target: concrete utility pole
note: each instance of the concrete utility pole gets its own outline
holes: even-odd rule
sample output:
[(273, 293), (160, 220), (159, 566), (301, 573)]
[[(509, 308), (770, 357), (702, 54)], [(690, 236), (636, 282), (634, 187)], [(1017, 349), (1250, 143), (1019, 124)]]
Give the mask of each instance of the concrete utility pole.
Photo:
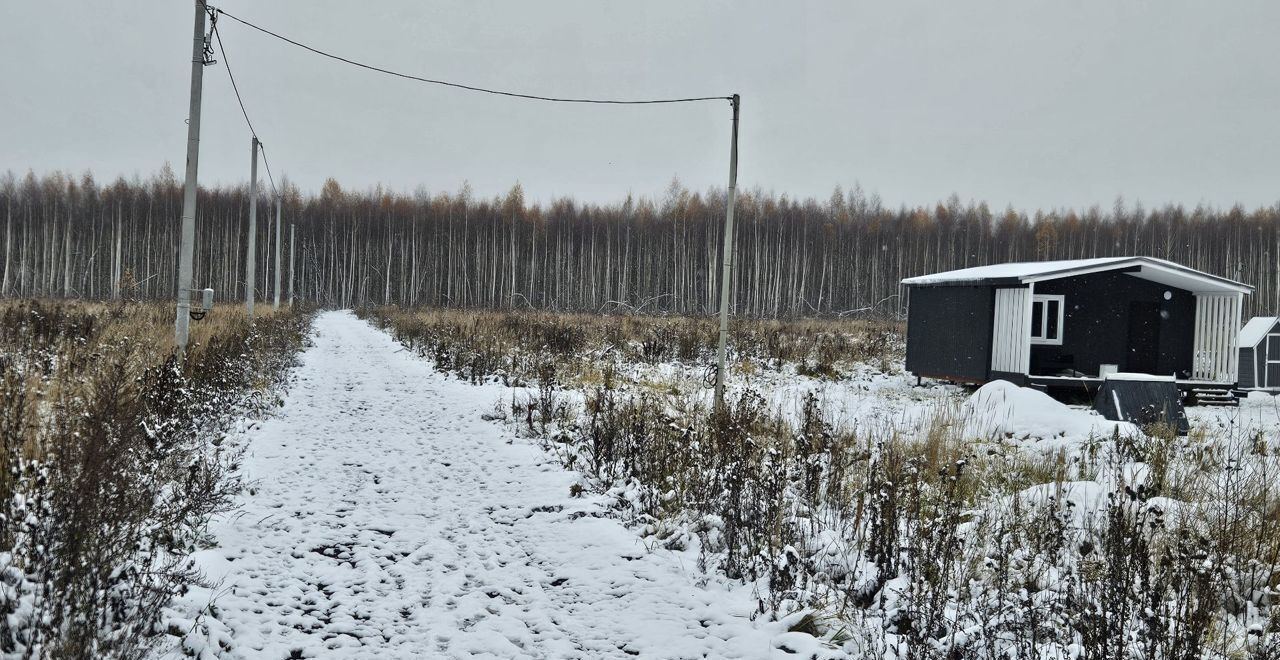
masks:
[(288, 304), (291, 308), (293, 304), (294, 292), (294, 266), (295, 262), (294, 258), (295, 252), (295, 225), (291, 222), (290, 229), (290, 240), (289, 263), (290, 276), (288, 284)]
[(724, 404), (725, 365), (728, 328), (728, 311), (731, 299), (730, 287), (734, 257), (734, 215), (737, 172), (739, 120), (741, 102), (739, 94), (734, 94), (731, 99), (732, 107), (732, 130), (729, 183), (727, 195), (727, 205), (722, 258), (722, 272), (716, 380), (714, 396), (716, 409), (720, 410)]
[(278, 309), (280, 304), (281, 292), (281, 245), (282, 241), (281, 224), (281, 211), (282, 203), (281, 198), (277, 196), (276, 214), (275, 243), (275, 261), (273, 309)]
[(259, 146), (259, 142), (255, 135), (252, 140), (251, 175), (249, 192), (250, 200), (250, 206), (245, 283), (245, 305), (247, 316), (251, 322), (254, 318), (255, 287), (256, 265), (255, 261), (256, 251), (256, 217), (257, 195), (256, 185), (257, 179), (257, 165)]
[(190, 310), (190, 293), (192, 288), (199, 146), (203, 67), (213, 62), (205, 60), (208, 46), (205, 30), (206, 8), (203, 0), (195, 0), (195, 9), (188, 123), (188, 135), (183, 210), (181, 221), (175, 326), (175, 341), (179, 358), (184, 358), (189, 336)]

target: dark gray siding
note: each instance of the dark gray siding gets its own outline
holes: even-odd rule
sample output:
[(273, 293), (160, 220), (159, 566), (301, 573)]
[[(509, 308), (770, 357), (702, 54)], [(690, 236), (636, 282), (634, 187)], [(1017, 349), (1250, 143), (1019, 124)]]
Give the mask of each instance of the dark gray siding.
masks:
[(1004, 380), (1019, 386), (1024, 386), (1028, 383), (1028, 379), (1027, 375), (1013, 372), (995, 371), (993, 370), (988, 372), (990, 381), (1000, 380)]
[(1280, 387), (1280, 365), (1268, 364), (1268, 360), (1280, 359), (1280, 338), (1270, 338), (1271, 334), (1280, 333), (1280, 320), (1268, 328), (1256, 345), (1241, 345), (1240, 350), (1238, 387), (1243, 388), (1263, 388), (1272, 389)]
[[(1259, 366), (1266, 366), (1265, 386), (1269, 389), (1273, 389), (1280, 388), (1280, 364), (1273, 363), (1274, 360), (1280, 360), (1280, 337), (1269, 337), (1262, 344), (1265, 348), (1265, 355), (1260, 355), (1259, 360), (1265, 359), (1268, 363)], [(1276, 332), (1280, 325), (1279, 323), (1277, 327), (1273, 327), (1272, 332)], [(1259, 378), (1263, 378), (1261, 369)], [(1257, 351), (1261, 354), (1263, 350)]]
[(1254, 379), (1255, 368), (1258, 368), (1257, 374), (1262, 378), (1263, 372), (1258, 363), (1262, 355), (1256, 355), (1255, 350), (1251, 347), (1241, 347), (1239, 353), (1239, 363), (1238, 386), (1241, 388), (1252, 388), (1257, 386)]
[[(1036, 283), (1035, 294), (1059, 294), (1064, 296), (1065, 310), (1062, 346), (1032, 345), (1033, 374), (1037, 364), (1062, 364), (1064, 356), (1070, 356), (1074, 369), (1089, 375), (1096, 375), (1100, 364), (1117, 364), (1121, 370), (1131, 369), (1128, 341), (1130, 302), (1150, 302), (1159, 304), (1158, 350), (1155, 373), (1188, 378), (1192, 367), (1195, 311), (1195, 299), (1192, 293), (1118, 272), (1106, 272)], [(1162, 295), (1168, 290), (1173, 297), (1166, 301)]]
[(906, 368), (916, 375), (972, 382), (986, 382), (990, 363), (991, 338), (994, 307), (994, 288), (986, 286), (946, 286), (942, 287), (909, 287)]

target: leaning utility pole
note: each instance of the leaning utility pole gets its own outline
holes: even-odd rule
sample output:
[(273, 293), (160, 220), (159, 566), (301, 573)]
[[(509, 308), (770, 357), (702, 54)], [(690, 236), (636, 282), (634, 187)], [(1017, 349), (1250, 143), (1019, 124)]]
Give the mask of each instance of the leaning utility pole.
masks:
[(245, 283), (245, 306), (248, 319), (252, 322), (254, 318), (255, 286), (256, 265), (255, 261), (256, 251), (256, 217), (257, 195), (256, 187), (257, 177), (257, 165), (259, 146), (259, 142), (255, 135), (252, 139), (251, 175), (249, 191), (250, 204)]
[(175, 342), (179, 358), (184, 358), (189, 336), (190, 310), (190, 293), (192, 289), (199, 145), (203, 66), (214, 63), (208, 56), (211, 52), (205, 32), (206, 7), (204, 0), (195, 0), (195, 9), (188, 123), (188, 135), (183, 210), (181, 221), (175, 328)]
[(295, 262), (294, 258), (295, 252), (295, 225), (291, 222), (290, 229), (290, 240), (289, 263), (289, 268), (290, 276), (288, 284), (288, 305), (292, 308), (294, 295), (294, 266)]
[(281, 222), (281, 212), (282, 202), (280, 196), (277, 194), (276, 223), (275, 234), (276, 238), (275, 243), (275, 261), (273, 309), (278, 309), (280, 304), (281, 292), (281, 245), (282, 241)]
[(716, 380), (714, 393), (716, 410), (720, 410), (724, 404), (725, 364), (728, 327), (728, 311), (731, 298), (730, 287), (734, 257), (734, 218), (738, 152), (738, 132), (741, 100), (737, 93), (731, 97), (732, 111), (732, 131), (729, 180), (722, 260), (722, 271)]

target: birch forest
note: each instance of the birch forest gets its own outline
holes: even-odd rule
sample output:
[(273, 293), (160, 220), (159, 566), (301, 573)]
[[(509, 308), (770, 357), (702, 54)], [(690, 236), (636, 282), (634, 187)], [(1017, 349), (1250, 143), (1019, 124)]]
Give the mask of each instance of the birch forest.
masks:
[[(544, 204), (527, 202), (519, 185), (497, 198), (478, 197), (465, 184), (457, 191), (407, 194), (377, 189), (351, 192), (330, 179), (315, 196), (283, 182), (283, 293), (326, 307), (356, 307), (372, 304), (474, 308), (536, 308), (579, 311), (708, 314), (716, 310), (726, 191), (690, 191), (674, 180), (660, 199), (630, 198), (610, 204), (586, 204), (563, 198)], [(899, 317), (905, 312), (899, 280), (913, 275), (998, 262), (1147, 254), (1248, 283), (1257, 289), (1246, 301), (1246, 315), (1280, 312), (1280, 205), (1249, 210), (1115, 204), (1082, 210), (994, 211), (982, 202), (964, 202), (957, 196), (930, 206), (892, 208), (857, 187), (834, 191), (827, 200), (798, 199), (755, 191), (738, 192), (735, 314), (754, 317), (861, 316)], [(162, 299), (174, 296), (182, 185), (167, 166), (152, 177), (100, 183), (90, 173), (4, 174), (0, 179), (4, 247), (2, 291), (5, 296)], [(196, 287), (213, 287), (220, 301), (242, 298), (249, 205), (248, 185), (199, 191), (195, 269)], [(260, 298), (270, 300), (275, 267), (275, 201), (263, 193), (258, 202), (256, 276)], [(291, 225), (296, 231), (293, 282), (288, 273)]]

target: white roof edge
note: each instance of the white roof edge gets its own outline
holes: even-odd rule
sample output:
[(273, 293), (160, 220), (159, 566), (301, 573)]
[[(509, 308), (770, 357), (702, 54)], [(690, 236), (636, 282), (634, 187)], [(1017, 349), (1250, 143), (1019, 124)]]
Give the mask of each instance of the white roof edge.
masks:
[(1024, 262), (1010, 262), (986, 265), (911, 277), (901, 280), (905, 284), (917, 284), (979, 282), (994, 279), (1020, 279), (1039, 274), (1095, 265), (1111, 264), (1128, 259), (1127, 257), (1105, 257), (1091, 259)]
[(1151, 267), (1198, 280), (1215, 290), (1225, 290), (1243, 293), (1252, 293), (1253, 287), (1245, 284), (1199, 271), (1167, 260), (1145, 256), (1107, 257), (1087, 259), (1032, 262), (1020, 262), (982, 266), (902, 279), (901, 284), (911, 285), (975, 283), (994, 279), (1015, 279), (1024, 284), (1117, 269), (1132, 265)]
[(1109, 264), (1053, 272), (1040, 275), (1022, 278), (1022, 282), (1027, 283), (1058, 279), (1116, 269), (1134, 265), (1144, 266), (1175, 273), (1180, 276), (1203, 282), (1215, 290), (1227, 290), (1242, 293), (1252, 293), (1255, 287), (1206, 273), (1173, 262), (1151, 257), (1139, 256), (1126, 258)]
[(1242, 348), (1251, 348), (1257, 346), (1275, 325), (1279, 317), (1254, 317), (1247, 322), (1240, 332), (1239, 339), (1239, 346)]

